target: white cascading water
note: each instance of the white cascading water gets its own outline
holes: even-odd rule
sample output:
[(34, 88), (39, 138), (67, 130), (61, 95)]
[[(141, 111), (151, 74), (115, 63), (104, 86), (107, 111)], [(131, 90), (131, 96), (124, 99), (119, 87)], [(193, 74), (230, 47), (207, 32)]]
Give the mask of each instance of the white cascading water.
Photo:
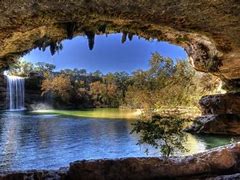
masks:
[(24, 108), (25, 90), (25, 79), (21, 77), (15, 76), (8, 76), (7, 74), (7, 88), (8, 96), (9, 106), (9, 110), (12, 111), (24, 110), (26, 108)]

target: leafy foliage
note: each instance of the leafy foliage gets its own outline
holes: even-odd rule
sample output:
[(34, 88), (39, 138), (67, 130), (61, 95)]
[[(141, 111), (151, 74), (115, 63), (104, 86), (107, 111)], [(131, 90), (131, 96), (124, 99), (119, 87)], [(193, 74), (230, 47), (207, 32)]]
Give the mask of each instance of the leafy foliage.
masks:
[[(135, 133), (140, 133), (140, 140), (138, 141), (138, 145), (144, 144), (148, 144), (154, 147), (155, 148), (160, 150), (161, 154), (167, 157), (171, 156), (176, 151), (186, 152), (187, 150), (183, 145), (183, 143), (187, 140), (186, 133), (183, 132), (184, 124), (186, 121), (172, 117), (167, 117), (153, 116), (151, 120), (145, 121), (138, 121), (132, 125), (134, 125), (133, 131), (132, 129), (131, 133), (137, 132)], [(148, 149), (146, 149), (146, 154), (148, 151)]]
[(57, 67), (55, 65), (43, 62), (39, 62), (35, 64), (33, 64), (22, 59), (21, 59), (18, 61), (9, 68), (8, 74), (11, 75), (18, 76), (27, 77), (32, 73), (38, 73), (40, 75), (44, 76), (46, 74), (52, 74), (54, 69)]
[(115, 84), (111, 83), (103, 83), (99, 81), (97, 81), (90, 84), (90, 89), (89, 93), (94, 101), (95, 106), (99, 106), (100, 104), (105, 105), (109, 105), (112, 107), (117, 107), (118, 105), (116, 100), (117, 98), (117, 87)]
[[(47, 84), (51, 84), (58, 76), (63, 75), (65, 77), (69, 77), (71, 86), (71, 88), (68, 92), (68, 98), (65, 99), (65, 105), (67, 101), (68, 103), (75, 107), (79, 105), (82, 107), (118, 107), (124, 101), (125, 93), (127, 89), (128, 85), (129, 76), (126, 72), (109, 73), (105, 75), (98, 71), (92, 73), (88, 73), (85, 69), (64, 69), (59, 72), (53, 72), (44, 77), (46, 78), (43, 84), (44, 88), (42, 90), (46, 93), (53, 93), (55, 96), (57, 101), (62, 99), (59, 93), (55, 92), (58, 88), (47, 88)], [(58, 87), (61, 89), (62, 87)], [(51, 85), (48, 86), (51, 87)]]
[(125, 99), (126, 105), (134, 108), (138, 108), (142, 109), (147, 112), (153, 112), (157, 109), (162, 109), (160, 108), (167, 107), (174, 108), (179, 106), (192, 107), (197, 107), (200, 97), (215, 91), (221, 82), (216, 78), (211, 75), (207, 74), (196, 73), (192, 68), (187, 61), (179, 60), (175, 62), (171, 59), (162, 57), (159, 53), (154, 53), (150, 61), (150, 67), (148, 71), (139, 70), (134, 72), (131, 78), (133, 83), (129, 86), (127, 90)]
[[(42, 82), (41, 89), (43, 94), (50, 93), (54, 95), (57, 102), (79, 106), (78, 105), (89, 107), (118, 107), (122, 105), (132, 108), (140, 108), (143, 112), (142, 120), (135, 123), (132, 132), (140, 133), (139, 145), (146, 143), (160, 150), (161, 153), (167, 157), (171, 155), (176, 151), (187, 151), (183, 144), (186, 140), (186, 135), (182, 130), (186, 121), (169, 115), (168, 117), (155, 115), (158, 110), (166, 106), (172, 108), (180, 106), (197, 106), (200, 97), (215, 91), (219, 85), (219, 80), (208, 74), (202, 74), (196, 73), (186, 61), (178, 60), (175, 62), (170, 58), (165, 58), (157, 53), (153, 53), (149, 63), (150, 67), (147, 71), (137, 70), (130, 75), (124, 72), (109, 73), (105, 75), (100, 71), (96, 71), (92, 73), (88, 73), (85, 69), (65, 69), (58, 72), (54, 72), (55, 66), (51, 64), (43, 63), (32, 64), (24, 61), (19, 61), (9, 72), (14, 75), (28, 76), (32, 72), (38, 73), (45, 78)], [(94, 45), (94, 41), (95, 33), (90, 32), (85, 32), (88, 38), (89, 44), (89, 48), (92, 49)], [(127, 39), (132, 40), (134, 34), (128, 33), (124, 33), (122, 39), (123, 44)], [(53, 54), (59, 49), (58, 44), (53, 44), (50, 48)], [(73, 25), (69, 25), (69, 38), (72, 38)]]
[(11, 66), (9, 69), (8, 73), (9, 75), (18, 76), (25, 77), (29, 75), (34, 69), (34, 68), (33, 64), (25, 61), (21, 59), (20, 60), (13, 64)]
[(42, 92), (42, 95), (49, 92), (53, 93), (53, 94), (58, 96), (64, 101), (68, 101), (70, 97), (70, 93), (72, 86), (71, 87), (71, 82), (69, 77), (63, 74), (60, 74), (60, 75), (43, 80), (41, 88)]

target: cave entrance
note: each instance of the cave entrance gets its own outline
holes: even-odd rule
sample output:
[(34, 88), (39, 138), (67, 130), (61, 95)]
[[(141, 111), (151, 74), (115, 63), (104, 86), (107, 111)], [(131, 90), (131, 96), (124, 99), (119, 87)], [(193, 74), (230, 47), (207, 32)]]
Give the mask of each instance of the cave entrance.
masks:
[[(16, 90), (8, 98), (13, 100), (18, 99), (17, 92), (23, 92), (17, 85), (22, 85), (24, 79), (24, 105), (22, 109), (29, 110), (22, 112), (9, 112), (3, 113), (0, 125), (4, 127), (4, 133), (7, 137), (0, 146), (6, 148), (10, 154), (18, 154), (21, 164), (11, 167), (14, 157), (6, 155), (0, 163), (6, 170), (37, 168), (58, 168), (66, 165), (72, 161), (85, 159), (113, 158), (139, 156), (147, 156), (144, 152), (145, 148), (149, 149), (149, 156), (159, 156), (159, 150), (146, 145), (140, 150), (136, 144), (139, 137), (135, 134), (129, 134), (133, 128), (132, 124), (144, 113), (149, 116), (146, 112), (163, 113), (160, 115), (169, 115), (169, 113), (180, 115), (185, 114), (181, 118), (200, 114), (197, 105), (199, 99), (204, 93), (208, 94), (216, 89), (216, 83), (210, 86), (208, 82), (216, 80), (211, 76), (196, 72), (188, 62), (186, 53), (183, 48), (163, 41), (139, 38), (130, 34), (117, 34), (87, 36), (77, 36), (73, 39), (55, 43), (42, 41), (42, 45), (26, 54), (12, 65), (6, 72), (11, 83), (16, 83), (7, 90)], [(201, 140), (197, 137), (188, 134), (185, 146), (190, 147), (188, 152), (181, 151), (181, 155), (191, 154), (208, 149), (209, 138)], [(228, 143), (231, 139), (226, 137), (220, 144), (212, 144), (213, 147)], [(10, 142), (17, 144), (19, 148), (14, 149)], [(33, 152), (39, 156), (29, 156), (25, 155)], [(20, 143), (25, 139), (25, 143)], [(60, 154), (65, 154), (64, 158)]]
[[(116, 81), (120, 81), (126, 78), (133, 78), (133, 73), (147, 73), (151, 65), (150, 60), (154, 55), (160, 61), (169, 58), (175, 65), (178, 61), (187, 60), (187, 55), (183, 48), (163, 41), (159, 41), (152, 39), (146, 39), (124, 33), (116, 33), (114, 34), (89, 36), (78, 36), (70, 40), (65, 40), (60, 43), (43, 45), (33, 50), (21, 58), (18, 63), (12, 66), (9, 71), (10, 74), (20, 76), (27, 77), (26, 88), (26, 107), (32, 109), (38, 107), (33, 104), (39, 104), (43, 99), (42, 80), (46, 74), (47, 71), (54, 76), (61, 74), (63, 74), (71, 76), (71, 86), (75, 83), (86, 83), (86, 81), (94, 81), (87, 84), (90, 84), (102, 78), (124, 78)], [(88, 103), (84, 103), (84, 97), (80, 97), (77, 100), (76, 97), (79, 92), (75, 92), (71, 98), (73, 102), (70, 103), (68, 108), (75, 108), (83, 106), (96, 107), (103, 107), (120, 106), (123, 101), (110, 105), (106, 104), (102, 105), (100, 102)], [(80, 90), (84, 91), (83, 85), (77, 85)], [(62, 102), (56, 106), (66, 105), (68, 103)], [(166, 66), (165, 62), (159, 63), (158, 65)], [(94, 83), (96, 86), (101, 84)], [(128, 89), (124, 87), (125, 91)], [(39, 78), (37, 80), (33, 78)], [(63, 97), (59, 99), (65, 99)], [(36, 82), (34, 86), (32, 85)]]
[[(40, 111), (0, 112), (0, 171), (9, 171), (35, 169), (54, 169), (68, 166), (69, 162), (80, 160), (84, 161), (71, 164), (69, 170), (62, 170), (55, 176), (83, 176), (74, 170), (87, 167), (86, 177), (93, 175), (90, 171), (96, 172), (96, 165), (101, 170), (95, 175), (111, 176), (115, 168), (109, 168), (109, 164), (121, 167), (119, 173), (127, 165), (134, 166), (139, 162), (139, 168), (129, 168), (134, 170), (124, 175), (132, 177), (141, 174), (141, 178), (180, 176), (199, 174), (204, 174), (201, 167), (199, 171), (178, 173), (178, 168), (173, 169), (172, 173), (162, 171), (161, 161), (155, 163), (155, 159), (132, 159), (88, 162), (84, 159), (120, 158), (148, 156), (135, 147), (137, 136), (130, 136), (131, 122), (135, 121), (132, 111), (125, 111), (133, 108), (143, 110), (147, 109), (155, 113), (175, 113), (187, 109), (193, 114), (193, 106), (197, 108), (199, 98), (204, 95), (218, 92), (219, 80), (206, 74), (197, 73), (184, 61), (177, 61), (171, 56), (176, 49), (169, 55), (164, 55), (168, 45), (161, 42), (164, 47), (163, 52), (150, 48), (150, 52), (146, 44), (141, 48), (138, 43), (134, 49), (129, 43), (134, 44), (137, 40), (135, 34), (150, 40), (154, 38), (174, 43), (184, 48), (188, 55), (188, 59), (194, 69), (198, 71), (211, 73), (221, 78), (230, 93), (203, 97), (200, 101), (203, 116), (196, 119), (196, 123), (191, 127), (193, 132), (211, 134), (224, 134), (239, 135), (239, 86), (240, 70), (239, 72), (240, 43), (237, 37), (239, 33), (239, 6), (236, 2), (220, 1), (193, 2), (189, 1), (114, 1), (108, 0), (94, 1), (35, 1), (23, 0), (18, 2), (6, 1), (1, 1), (0, 46), (0, 109), (7, 109), (5, 100), (9, 101), (9, 108), (16, 110), (34, 110), (43, 109), (48, 111)], [(231, 137), (198, 136), (188, 135), (188, 142), (184, 145), (190, 148), (188, 153), (174, 152), (178, 155), (192, 154), (232, 142)], [(218, 162), (206, 162), (211, 166), (208, 175), (217, 175), (211, 170), (226, 169), (230, 174), (229, 167), (220, 163), (222, 155), (227, 151), (218, 149), (209, 153), (205, 153), (188, 158), (184, 158), (182, 162), (189, 165), (187, 160), (198, 168), (197, 158), (203, 157), (203, 161), (220, 157)], [(113, 39), (126, 44), (127, 59), (119, 46), (98, 43), (102, 36), (95, 35), (109, 33), (111, 39), (114, 32), (124, 32)], [(65, 39), (72, 39), (71, 44), (75, 42), (78, 36), (86, 36), (79, 41), (83, 44), (76, 43), (79, 49), (67, 45)], [(227, 147), (228, 152), (233, 151), (232, 155), (240, 148), (236, 145)], [(150, 149), (150, 156), (160, 156), (156, 149)], [(181, 138), (174, 136), (175, 145), (181, 146)], [(7, 87), (2, 71), (8, 69)], [(71, 54), (64, 57), (64, 52), (68, 49), (72, 49)], [(42, 176), (41, 172), (32, 171), (27, 174), (38, 174)], [(40, 55), (34, 48), (46, 51)], [(173, 166), (179, 167), (179, 159), (174, 164), (171, 158)], [(147, 165), (147, 170), (151, 169), (153, 173), (144, 171)], [(86, 41), (91, 52), (86, 49)], [(151, 116), (152, 121), (157, 116)], [(49, 176), (47, 171), (43, 176)], [(17, 61), (20, 56), (24, 59)], [(96, 109), (89, 111), (89, 107)], [(23, 171), (20, 175), (26, 176)]]
[[(181, 110), (183, 106), (194, 107), (195, 110), (190, 109), (189, 113), (195, 112), (199, 115), (198, 101), (202, 95), (221, 92), (221, 84), (219, 79), (207, 74), (196, 72), (190, 65), (185, 49), (176, 45), (171, 44), (165, 41), (159, 41), (155, 39), (150, 39), (142, 38), (131, 33), (117, 33), (96, 35), (87, 31), (85, 35), (72, 37), (68, 34), (68, 39), (61, 41), (53, 41), (46, 38), (42, 38), (36, 41), (36, 48), (22, 56), (15, 64), (11, 65), (7, 73), (12, 76), (17, 76), (26, 79), (25, 88), (26, 92), (19, 88), (18, 83), (18, 78), (12, 78), (16, 80), (14, 94), (20, 94), (26, 99), (19, 101), (25, 103), (24, 107), (15, 109), (31, 109), (29, 110), (52, 108), (68, 109), (108, 107), (109, 108), (118, 108), (124, 106), (137, 109), (155, 109), (173, 107)], [(18, 102), (19, 96), (12, 97), (10, 82), (8, 80), (7, 99), (5, 107), (10, 107), (17, 102), (11, 102), (12, 99)], [(181, 39), (177, 41), (185, 41)]]

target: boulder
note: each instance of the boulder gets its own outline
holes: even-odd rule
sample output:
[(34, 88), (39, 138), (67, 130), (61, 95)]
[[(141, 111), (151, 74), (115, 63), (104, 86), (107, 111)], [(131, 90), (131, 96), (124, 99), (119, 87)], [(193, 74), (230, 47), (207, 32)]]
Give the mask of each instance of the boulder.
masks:
[(212, 177), (206, 178), (206, 180), (239, 180), (240, 178), (240, 173), (236, 173), (236, 174), (229, 175), (225, 175)]
[(68, 175), (70, 179), (77, 179), (81, 180), (88, 179), (104, 180), (108, 179), (111, 180), (118, 179), (118, 180), (133, 179), (131, 180), (140, 179), (191, 179), (195, 176), (201, 177), (204, 174), (210, 176), (218, 174), (227, 174), (239, 171), (238, 157), (240, 149), (240, 144), (235, 145), (230, 145), (226, 148), (217, 148), (211, 151), (198, 154), (181, 158), (176, 158), (178, 157), (168, 159), (156, 158), (131, 158), (112, 160), (81, 161), (77, 161), (70, 164)]

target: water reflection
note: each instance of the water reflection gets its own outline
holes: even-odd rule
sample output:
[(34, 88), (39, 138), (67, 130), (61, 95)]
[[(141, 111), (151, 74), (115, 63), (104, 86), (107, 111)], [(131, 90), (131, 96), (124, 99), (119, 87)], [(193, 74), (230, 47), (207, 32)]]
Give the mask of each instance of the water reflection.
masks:
[[(76, 160), (87, 159), (112, 158), (146, 156), (144, 152), (145, 147), (140, 147), (136, 145), (138, 138), (136, 134), (130, 135), (129, 133), (132, 128), (131, 123), (134, 121), (120, 120), (109, 120), (90, 118), (81, 118), (65, 117), (54, 115), (40, 115), (15, 112), (6, 112), (1, 114), (0, 115), (0, 171), (10, 170), (41, 169), (49, 168), (54, 169), (61, 167), (66, 166), (71, 162)], [(190, 151), (184, 154), (176, 153), (179, 155), (193, 154), (193, 153), (205, 151), (206, 149), (226, 144), (231, 141), (231, 137), (225, 137), (203, 136), (197, 137), (192, 135), (188, 135), (188, 140), (185, 145)], [(149, 156), (159, 156), (158, 150), (152, 149), (150, 147)]]
[[(4, 142), (4, 144), (1, 143), (0, 146), (0, 151), (2, 152), (0, 155), (1, 159), (3, 163), (0, 164), (0, 167), (5, 166), (6, 168), (10, 168), (12, 163), (14, 163), (17, 151), (17, 146), (18, 146), (17, 142), (18, 134), (18, 129), (17, 129), (19, 126), (18, 121), (9, 121), (5, 123), (4, 123), (0, 130), (1, 130), (1, 142)], [(11, 113), (8, 117), (11, 119)], [(6, 133), (3, 133), (3, 129), (4, 131)]]

